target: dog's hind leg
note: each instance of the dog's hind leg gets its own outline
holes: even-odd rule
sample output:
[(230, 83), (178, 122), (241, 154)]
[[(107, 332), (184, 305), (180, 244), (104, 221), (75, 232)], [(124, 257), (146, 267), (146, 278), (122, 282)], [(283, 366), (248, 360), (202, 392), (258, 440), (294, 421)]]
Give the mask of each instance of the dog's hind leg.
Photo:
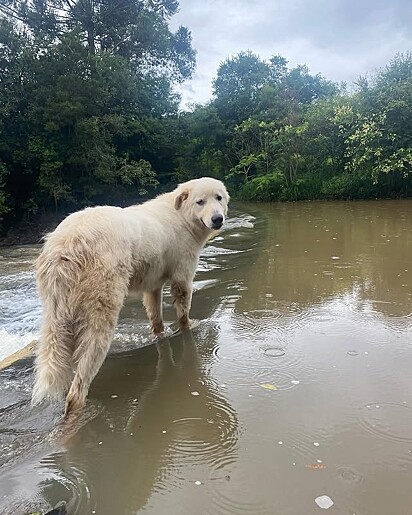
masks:
[(162, 287), (152, 292), (144, 292), (143, 298), (143, 302), (148, 316), (151, 328), (152, 333), (156, 335), (160, 334), (164, 331), (164, 327), (162, 313)]
[(65, 416), (79, 410), (84, 406), (90, 385), (100, 368), (107, 354), (113, 338), (115, 328), (127, 289), (127, 282), (120, 280), (116, 283), (106, 278), (105, 286), (100, 285), (100, 291), (96, 293), (92, 288), (87, 294), (87, 299), (84, 299), (82, 312), (78, 314), (75, 333), (76, 347), (73, 355), (76, 371), (66, 399)]
[(98, 319), (90, 317), (86, 317), (84, 321), (85, 326), (78, 335), (78, 345), (74, 353), (73, 359), (76, 367), (76, 371), (66, 399), (65, 414), (79, 410), (84, 406), (90, 385), (92, 381), (98, 372), (108, 352), (113, 336), (115, 323), (114, 317), (117, 320), (118, 313), (110, 320), (105, 320), (104, 317)]

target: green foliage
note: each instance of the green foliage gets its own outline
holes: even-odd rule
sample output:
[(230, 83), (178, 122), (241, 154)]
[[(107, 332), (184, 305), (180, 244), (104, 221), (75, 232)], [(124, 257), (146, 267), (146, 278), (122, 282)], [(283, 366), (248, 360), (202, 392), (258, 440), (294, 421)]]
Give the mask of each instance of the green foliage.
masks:
[(132, 161), (125, 159), (120, 159), (118, 163), (119, 167), (118, 174), (122, 184), (132, 186), (137, 183), (139, 184), (139, 194), (143, 195), (148, 192), (147, 188), (155, 187), (159, 184), (156, 178), (156, 174), (149, 162), (142, 159), (138, 161)]
[(1, 226), (2, 215), (10, 211), (10, 207), (8, 205), (8, 194), (5, 187), (5, 178), (8, 173), (6, 166), (0, 160), (0, 228)]
[(178, 160), (175, 143), (167, 138), (175, 130), (179, 98), (174, 91), (174, 85), (189, 77), (194, 69), (195, 53), (191, 46), (191, 35), (187, 28), (181, 27), (174, 33), (169, 30), (168, 20), (177, 10), (178, 2), (174, 0), (160, 0), (155, 2), (106, 0), (95, 2), (48, 0), (37, 2), (26, 0), (6, 0), (0, 4), (0, 167), (0, 215), (6, 213), (31, 215), (42, 209), (57, 209), (114, 199), (122, 201), (146, 194), (161, 182), (169, 181)]
[(284, 194), (286, 186), (282, 172), (278, 171), (267, 175), (256, 177), (241, 186), (239, 198), (258, 201), (275, 201), (284, 199)]
[(226, 59), (220, 66), (217, 72), (217, 76), (213, 83), (214, 93), (216, 97), (215, 104), (220, 116), (231, 124), (238, 123), (245, 119), (253, 113), (253, 105), (262, 87), (268, 82), (270, 75), (270, 68), (268, 64), (251, 52), (242, 52), (235, 57)]
[[(409, 179), (412, 169), (412, 54), (398, 56), (371, 81), (361, 78), (358, 83), (358, 91), (352, 95), (319, 76), (311, 76), (305, 65), (288, 70), (285, 61), (274, 60), (281, 66), (279, 73), (270, 76), (270, 65), (249, 53), (247, 58), (254, 71), (260, 69), (260, 75), (252, 74), (249, 78), (259, 76), (252, 94), (241, 97), (234, 86), (245, 83), (245, 55), (226, 61), (219, 70), (223, 74), (230, 74), (225, 84), (226, 90), (215, 88), (216, 106), (230, 95), (242, 104), (247, 115), (231, 129), (227, 145), (231, 163), (228, 174), (222, 171), (242, 198), (265, 200), (294, 200), (314, 198), (368, 198), (407, 195), (409, 191)], [(232, 124), (235, 116), (222, 111), (223, 123)], [(226, 109), (238, 108), (226, 102)], [(389, 174), (393, 179), (385, 178)]]
[(378, 189), (371, 177), (363, 176), (356, 174), (345, 173), (335, 176), (326, 181), (323, 182), (321, 189), (321, 194), (323, 198), (332, 199), (343, 199), (347, 200), (352, 199), (366, 199), (378, 197)]

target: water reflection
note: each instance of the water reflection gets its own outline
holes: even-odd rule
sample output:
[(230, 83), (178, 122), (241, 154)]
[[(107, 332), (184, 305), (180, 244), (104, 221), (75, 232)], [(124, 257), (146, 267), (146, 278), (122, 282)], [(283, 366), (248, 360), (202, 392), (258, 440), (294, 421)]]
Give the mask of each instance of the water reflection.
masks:
[(258, 232), (257, 249), (250, 267), (245, 269), (246, 274), (242, 276), (245, 288), (237, 307), (243, 312), (249, 309), (272, 309), (279, 305), (287, 305), (291, 308), (317, 305), (332, 297), (344, 298), (348, 296), (360, 305), (366, 303), (375, 310), (389, 316), (403, 316), (410, 313), (409, 305), (412, 288), (412, 268), (410, 264), (410, 251), (412, 244), (412, 204), (407, 201), (393, 204), (386, 202), (332, 203), (278, 204), (252, 207), (261, 222), (254, 225)]
[[(41, 465), (28, 465), (36, 474), (29, 487), (16, 488), (19, 481), (18, 467), (12, 472), (17, 481), (2, 483), (13, 490), (20, 490), (20, 499), (15, 495), (12, 506), (23, 506), (33, 509), (42, 506), (52, 506), (62, 499), (67, 501), (69, 513), (89, 513), (92, 509), (99, 513), (134, 513), (146, 505), (154, 492), (170, 492), (181, 484), (207, 480), (212, 472), (225, 475), (224, 469), (237, 460), (238, 416), (203, 365), (191, 332), (186, 332), (128, 355), (119, 355), (109, 358), (93, 385), (86, 413), (94, 413), (94, 418), (85, 424), (66, 444), (64, 451), (50, 453), (46, 431), (39, 431), (39, 420), (26, 420), (26, 425), (36, 427), (35, 440), (39, 446), (35, 457)], [(14, 446), (14, 456), (19, 455), (30, 463), (29, 447)], [(14, 424), (10, 420), (4, 421), (8, 428), (14, 427), (21, 414), (16, 403), (12, 406)], [(8, 501), (1, 513), (7, 513)], [(14, 437), (21, 443), (21, 434)], [(66, 427), (67, 432), (72, 432), (72, 427)], [(45, 426), (51, 428), (50, 420)], [(3, 433), (3, 452), (5, 446)]]
[(157, 491), (170, 492), (183, 483), (191, 483), (203, 479), (202, 466), (207, 465), (208, 472), (223, 469), (236, 460), (238, 426), (237, 415), (200, 362), (196, 345), (191, 334), (187, 332), (128, 356), (114, 357), (105, 365), (92, 388), (91, 397), (105, 406), (102, 414), (84, 427), (69, 443), (64, 460), (67, 466), (82, 467), (84, 475), (94, 478), (88, 506), (100, 513), (134, 513), (146, 505), (153, 493)]

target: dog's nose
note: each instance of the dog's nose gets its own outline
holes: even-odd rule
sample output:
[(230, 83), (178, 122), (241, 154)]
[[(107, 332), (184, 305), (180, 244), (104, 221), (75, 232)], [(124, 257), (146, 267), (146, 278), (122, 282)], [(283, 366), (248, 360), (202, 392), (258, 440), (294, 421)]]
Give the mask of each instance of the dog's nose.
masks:
[(211, 220), (214, 228), (219, 228), (222, 226), (223, 222), (223, 216), (219, 214), (217, 214), (212, 216)]

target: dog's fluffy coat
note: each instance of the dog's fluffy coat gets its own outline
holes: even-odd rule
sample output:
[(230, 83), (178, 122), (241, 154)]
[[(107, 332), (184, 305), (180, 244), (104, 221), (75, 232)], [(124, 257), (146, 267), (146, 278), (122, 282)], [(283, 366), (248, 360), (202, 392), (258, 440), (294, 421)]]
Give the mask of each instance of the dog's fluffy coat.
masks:
[(189, 312), (191, 303), (192, 283), (201, 249), (213, 232), (223, 224), (229, 197), (222, 182), (211, 178), (200, 178), (181, 184), (177, 189), (140, 205), (124, 208), (106, 206), (90, 208), (71, 214), (48, 236), (36, 264), (37, 283), (43, 306), (43, 317), (41, 335), (36, 354), (36, 375), (32, 398), (34, 404), (46, 397), (58, 399), (67, 394), (65, 411), (66, 415), (79, 409), (84, 405), (90, 384), (100, 368), (107, 354), (122, 305), (129, 288), (141, 291), (153, 334), (159, 334), (163, 332), (162, 305), (162, 291), (164, 283), (170, 281), (172, 295), (180, 326), (185, 329), (190, 326)]

